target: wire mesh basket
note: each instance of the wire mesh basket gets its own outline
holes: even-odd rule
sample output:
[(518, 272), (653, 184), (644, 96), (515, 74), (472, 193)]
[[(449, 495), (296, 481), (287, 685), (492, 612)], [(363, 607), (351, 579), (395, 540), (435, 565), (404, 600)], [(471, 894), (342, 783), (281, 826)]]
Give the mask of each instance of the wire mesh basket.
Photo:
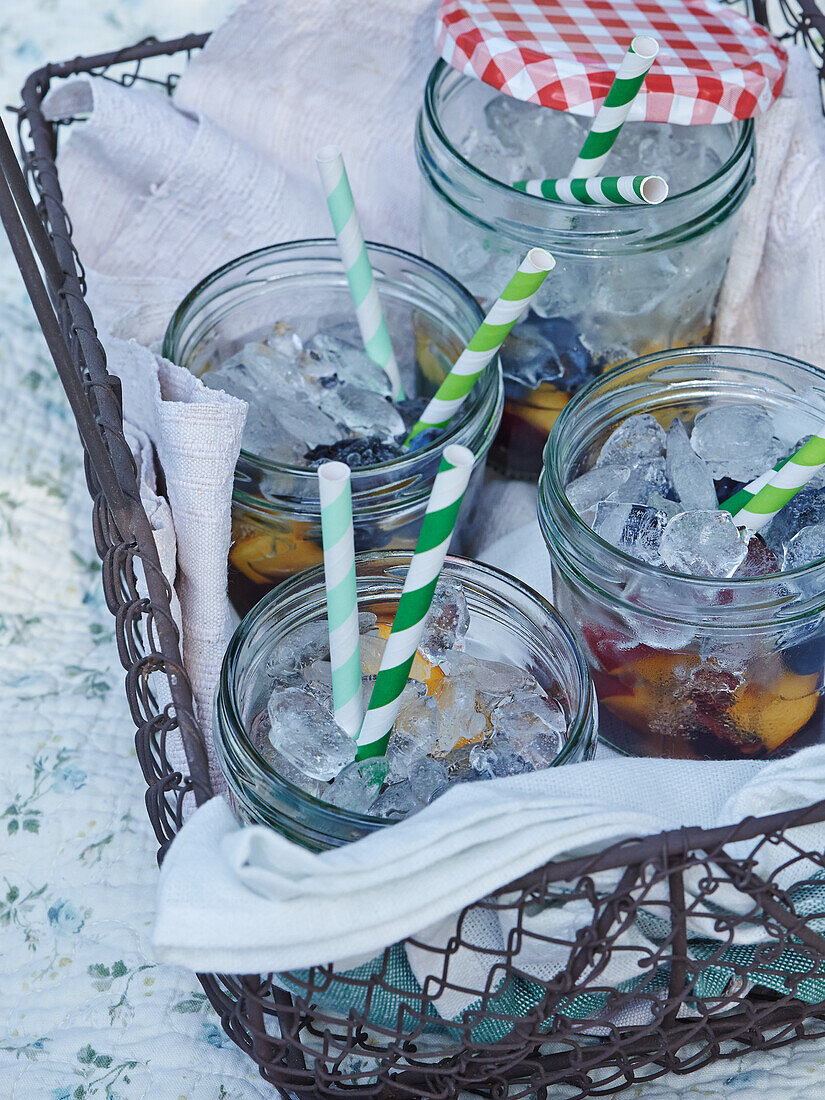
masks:
[[(455, 934), (443, 949), (409, 941), (430, 956), (430, 977), (415, 997), (398, 988), (399, 945), (389, 946), (369, 973), (337, 973), (330, 964), (289, 975), (198, 976), (226, 1031), (282, 1095), (450, 1099), (465, 1091), (487, 1098), (545, 1096), (557, 1084), (572, 1098), (611, 1094), (669, 1071), (688, 1073), (712, 1061), (825, 1035), (825, 900), (817, 901), (820, 879), (825, 879), (825, 853), (805, 851), (798, 829), (825, 820), (825, 801), (800, 811), (764, 817), (713, 830), (689, 828), (624, 843), (583, 858), (547, 864), (478, 904), (475, 910), (506, 914), (511, 933), (499, 951), (485, 949), (484, 980), (469, 988), (454, 962), (462, 953), (478, 951), (467, 909), (459, 917)], [(105, 355), (84, 297), (85, 277), (61, 194), (55, 159), (59, 131), (73, 120), (48, 124), (41, 111), (42, 100), (53, 81), (87, 72), (128, 85), (143, 81), (173, 91), (176, 69), (209, 36), (193, 34), (170, 42), (147, 40), (117, 52), (47, 65), (27, 79), (18, 116), (24, 175), (0, 126), (0, 214), (82, 436), (105, 598), (113, 615), (140, 764), (147, 783), (146, 804), (159, 844), (159, 861), (190, 810), (211, 796), (208, 766), (170, 610), (170, 584), (162, 573), (148, 519), (142, 509), (132, 457), (124, 437), (118, 380), (107, 373)], [(822, 78), (825, 18), (810, 0), (779, 0), (773, 29), (809, 46)], [(566, 938), (540, 934), (524, 915), (571, 900), (587, 906), (593, 920)], [(551, 978), (540, 978), (522, 967), (526, 940), (564, 960)], [(472, 1005), (450, 1023), (438, 1014), (437, 1001), (449, 991)], [(166, 741), (173, 734), (183, 740), (189, 774), (173, 770)], [(615, 962), (630, 951), (637, 974), (632, 983), (615, 983)], [(704, 925), (715, 929), (704, 953), (689, 947), (689, 931)], [(343, 983), (345, 1012), (323, 1008), (331, 982)], [(162, 707), (151, 687), (160, 672), (168, 678), (172, 702)], [(746, 952), (738, 947), (737, 931), (746, 925), (760, 934)], [(736, 893), (735, 915), (721, 916), (716, 898)], [(654, 932), (634, 944), (631, 933), (642, 915)], [(772, 872), (763, 878), (754, 870), (768, 852)], [(766, 22), (765, 5), (757, 2), (756, 16)], [(781, 888), (795, 868), (793, 890)]]

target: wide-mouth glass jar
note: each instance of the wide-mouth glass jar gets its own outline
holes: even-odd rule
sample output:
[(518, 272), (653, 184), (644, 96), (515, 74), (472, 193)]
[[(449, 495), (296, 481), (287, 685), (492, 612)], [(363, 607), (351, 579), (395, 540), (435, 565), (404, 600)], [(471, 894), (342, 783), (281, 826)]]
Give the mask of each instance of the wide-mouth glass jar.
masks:
[(653, 756), (722, 759), (775, 757), (823, 740), (822, 688), (825, 663), (825, 561), (763, 577), (703, 578), (679, 574), (639, 560), (606, 543), (579, 517), (565, 494), (565, 486), (592, 466), (609, 434), (630, 415), (648, 412), (666, 430), (677, 416), (687, 424), (701, 411), (720, 405), (746, 405), (769, 412), (780, 436), (794, 441), (817, 429), (825, 414), (825, 376), (815, 368), (793, 359), (758, 350), (720, 347), (650, 355), (600, 378), (581, 391), (562, 412), (548, 439), (539, 489), (539, 522), (550, 556), (555, 602), (580, 639), (590, 664), (599, 699), (601, 739), (622, 752)]
[[(176, 310), (165, 335), (163, 355), (199, 376), (226, 361), (247, 343), (265, 339), (280, 321), (288, 324), (305, 340), (320, 331), (351, 322), (354, 316), (350, 292), (334, 238), (292, 242), (261, 249), (228, 263), (198, 284)], [(233, 497), (229, 583), (230, 599), (238, 612), (243, 615), (271, 588), (285, 578), (322, 562), (318, 487), (315, 469), (276, 461), (242, 449), (236, 469)], [(491, 362), (442, 436), (420, 449), (372, 466), (353, 468), (351, 481), (356, 549), (413, 548), (442, 452), (450, 442), (465, 445), (478, 457), (462, 511), (466, 517), (482, 478), (487, 453), (500, 423), (504, 394), (498, 358)], [(483, 318), (477, 302), (450, 275), (425, 260), (389, 246), (368, 244), (368, 253), (407, 395), (431, 397)], [(461, 551), (463, 530), (460, 523), (453, 546)]]
[[(425, 255), (449, 271), (486, 305), (498, 295), (528, 247), (544, 246), (557, 262), (536, 300), (533, 312), (516, 328), (501, 352), (507, 393), (502, 427), (490, 461), (511, 476), (532, 477), (539, 473), (546, 434), (574, 391), (609, 367), (656, 350), (707, 343), (735, 232), (736, 214), (755, 176), (753, 122), (670, 128), (648, 123), (626, 123), (604, 170), (613, 175), (628, 143), (652, 150), (633, 171), (663, 175), (669, 182), (670, 196), (656, 206), (588, 207), (555, 202), (515, 190), (511, 185), (525, 170), (566, 177), (591, 121), (512, 99), (439, 61), (430, 74), (417, 127), (416, 150), (422, 176), (422, 248)], [(512, 145), (512, 171), (492, 162), (484, 131), (493, 110), (503, 143)], [(537, 157), (534, 163), (524, 156), (522, 127), (527, 125)]]
[[(323, 569), (312, 569), (287, 580), (266, 596), (238, 627), (225, 655), (215, 705), (214, 744), (236, 811), (247, 821), (267, 824), (294, 841), (316, 851), (339, 846), (392, 823), (387, 820), (343, 809), (310, 795), (277, 773), (255, 746), (253, 720), (266, 706), (273, 682), (266, 668), (275, 647), (309, 624), (327, 621)], [(595, 750), (597, 726), (595, 695), (587, 664), (568, 626), (545, 600), (522, 583), (495, 568), (448, 555), (441, 577), (462, 584), (470, 613), (470, 626), (463, 645), (469, 655), (509, 663), (529, 671), (546, 691), (560, 701), (567, 724), (566, 741), (553, 766), (589, 759)], [(380, 621), (392, 621), (411, 557), (403, 552), (357, 554), (356, 568), (359, 610), (375, 612)]]

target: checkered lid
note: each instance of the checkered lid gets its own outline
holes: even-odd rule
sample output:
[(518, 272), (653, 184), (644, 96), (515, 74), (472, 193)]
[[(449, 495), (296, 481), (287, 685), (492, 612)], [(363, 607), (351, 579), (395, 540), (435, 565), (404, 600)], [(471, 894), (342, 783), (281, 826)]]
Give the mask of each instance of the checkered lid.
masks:
[(781, 90), (788, 56), (773, 36), (744, 16), (711, 0), (443, 0), (437, 19), (437, 46), (443, 59), (463, 73), (473, 76), (515, 98), (591, 117), (605, 97), (631, 39), (640, 33), (658, 40), (661, 49), (631, 110), (630, 119), (687, 124), (719, 123), (763, 114)]

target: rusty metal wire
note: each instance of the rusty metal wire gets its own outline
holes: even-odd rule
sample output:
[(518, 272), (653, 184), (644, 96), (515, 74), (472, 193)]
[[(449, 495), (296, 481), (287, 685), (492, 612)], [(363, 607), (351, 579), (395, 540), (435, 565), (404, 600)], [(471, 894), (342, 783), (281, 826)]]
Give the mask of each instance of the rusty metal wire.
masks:
[[(490, 1100), (546, 1097), (549, 1087), (565, 1082), (570, 1098), (610, 1095), (668, 1072), (689, 1073), (710, 1062), (825, 1034), (825, 1002), (817, 993), (825, 981), (825, 914), (812, 907), (810, 890), (825, 873), (824, 853), (805, 851), (803, 824), (825, 821), (825, 804), (714, 830), (689, 829), (624, 843), (588, 857), (544, 866), (478, 904), (511, 930), (500, 950), (484, 949), (483, 980), (470, 989), (459, 958), (477, 951), (469, 908), (459, 916), (455, 935), (443, 950), (411, 941), (430, 961), (430, 978), (418, 997), (407, 996), (392, 1016), (380, 1011), (383, 994), (395, 995), (397, 945), (387, 949), (371, 974), (342, 974), (325, 965), (282, 977), (199, 975), (202, 984), (227, 1033), (257, 1064), (264, 1079), (299, 1096), (451, 1100), (463, 1089)], [(82, 434), (105, 597), (113, 616), (149, 813), (158, 840), (160, 860), (191, 808), (211, 795), (205, 752), (169, 606), (169, 592), (137, 490), (134, 466), (123, 433), (119, 385), (109, 373), (85, 297), (85, 278), (62, 199), (55, 161), (59, 131), (73, 120), (49, 125), (39, 107), (53, 80), (88, 72), (129, 86), (146, 82), (172, 93), (177, 77), (158, 73), (158, 59), (173, 58), (177, 67), (209, 36), (190, 35), (168, 43), (147, 40), (120, 51), (44, 66), (25, 82), (18, 118), (25, 184), (1, 144), (0, 210)], [(788, 36), (807, 44), (823, 69), (825, 19), (810, 0), (780, 0)], [(542, 934), (531, 915), (572, 900), (584, 907), (591, 919), (565, 937)], [(461, 994), (474, 1004), (457, 1021), (441, 1021), (435, 1004), (445, 992)], [(537, 977), (523, 959), (544, 949), (562, 960), (552, 977)], [(351, 1005), (345, 1017), (318, 1006), (333, 981)], [(634, 967), (633, 989), (619, 988), (609, 975), (624, 958)], [(173, 769), (167, 748), (172, 737), (183, 741), (189, 774)], [(759, 941), (748, 954), (732, 950), (742, 929), (759, 930)], [(713, 928), (701, 957), (688, 944), (697, 929)], [(524, 1009), (506, 1011), (507, 995), (525, 990)], [(656, 934), (633, 940), (641, 916)], [(796, 867), (798, 883), (792, 892), (779, 887)], [(735, 892), (735, 916), (718, 902)], [(169, 693), (157, 692), (158, 676), (166, 676)], [(755, 870), (765, 864), (773, 869), (764, 880)]]

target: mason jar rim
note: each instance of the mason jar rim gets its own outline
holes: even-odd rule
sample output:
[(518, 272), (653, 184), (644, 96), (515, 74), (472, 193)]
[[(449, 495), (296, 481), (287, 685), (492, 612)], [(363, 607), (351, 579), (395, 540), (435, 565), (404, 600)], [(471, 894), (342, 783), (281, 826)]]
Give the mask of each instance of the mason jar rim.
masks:
[[(776, 364), (795, 367), (825, 383), (825, 376), (814, 366), (801, 360), (776, 352), (733, 345), (708, 345), (653, 353), (611, 369), (594, 379), (576, 393), (561, 411), (545, 444), (538, 496), (539, 519), (543, 536), (547, 539), (547, 520), (551, 505), (560, 510), (567, 521), (571, 522), (586, 544), (596, 547), (601, 554), (651, 579), (675, 579), (703, 589), (718, 589), (721, 584), (744, 593), (766, 586), (767, 577), (704, 578), (660, 567), (640, 560), (608, 543), (592, 530), (573, 508), (559, 476), (560, 460), (559, 446), (562, 434), (581, 408), (607, 384), (620, 383), (622, 378), (631, 376), (641, 368), (657, 364), (666, 366), (704, 354), (732, 353), (758, 361), (768, 360)], [(775, 574), (779, 577), (808, 577), (821, 570), (825, 575), (825, 558), (807, 565)], [(718, 368), (725, 370), (724, 364), (717, 364)]]
[[(283, 581), (258, 602), (236, 628), (223, 658), (216, 697), (216, 707), (222, 702), (247, 764), (269, 782), (282, 785), (293, 798), (313, 809), (331, 815), (331, 820), (365, 829), (380, 828), (398, 823), (336, 806), (306, 792), (278, 773), (255, 748), (241, 716), (235, 692), (235, 679), (240, 651), (248, 633), (267, 615), (273, 604), (299, 600), (309, 602), (308, 597), (320, 608), (325, 601), (324, 566), (320, 565), (303, 571)], [(537, 604), (545, 615), (551, 619), (566, 643), (576, 678), (579, 697), (576, 713), (570, 723), (570, 732), (561, 751), (550, 766), (558, 766), (566, 763), (590, 728), (595, 742), (597, 731), (597, 706), (594, 686), (588, 665), (568, 624), (546, 599), (523, 582), (496, 567), (454, 555), (446, 555), (444, 570), (449, 573), (455, 572), (457, 580), (468, 573), (480, 579), (482, 590), (485, 576), (506, 586), (512, 594), (530, 604)], [(409, 551), (377, 550), (356, 553), (356, 566), (384, 562), (386, 570), (408, 568), (412, 556)], [(217, 722), (214, 737), (224, 737)], [(399, 594), (404, 576), (399, 575)]]
[[(441, 123), (435, 104), (435, 93), (438, 82), (445, 71), (453, 71), (469, 80), (474, 79), (448, 65), (443, 59), (439, 59), (430, 72), (425, 87), (423, 111), (429, 124), (445, 149), (470, 172), (498, 191), (512, 199), (515, 190), (511, 186), (481, 170), (462, 154), (448, 137)], [(728, 159), (709, 177), (688, 190), (667, 197), (664, 201), (671, 209), (683, 200), (688, 201), (706, 189), (710, 189), (733, 165), (743, 154), (752, 138), (753, 119), (745, 119), (742, 124), (738, 139)], [(554, 200), (551, 206), (571, 215), (582, 216), (582, 212), (597, 217), (628, 217), (640, 208), (632, 205), (603, 207), (595, 206), (584, 206)], [(548, 206), (548, 199), (519, 191), (515, 194), (527, 203), (527, 209)]]
[[(193, 287), (177, 306), (166, 328), (162, 349), (162, 356), (174, 362), (178, 332), (190, 318), (189, 313), (202, 295), (226, 275), (257, 258), (275, 258), (284, 253), (305, 251), (321, 247), (334, 251), (336, 260), (340, 263), (337, 241), (334, 237), (298, 239), (261, 247), (234, 258), (208, 274)], [(470, 399), (459, 410), (443, 436), (418, 449), (373, 465), (351, 468), (354, 493), (359, 480), (374, 476), (376, 472), (397, 471), (399, 481), (413, 476), (422, 459), (441, 451), (466, 424), (481, 403), (489, 386), (489, 378), (497, 373), (501, 381), (501, 364), (497, 354), (485, 370), (488, 381), (484, 388), (479, 382), (476, 400)], [(462, 284), (445, 270), (427, 259), (398, 247), (366, 240), (368, 252), (384, 254), (406, 260), (427, 271), (454, 291), (457, 297), (463, 300), (480, 326), (484, 315), (478, 302)], [(318, 474), (314, 468), (279, 462), (242, 447), (240, 454), (265, 471), (285, 475), (300, 483), (301, 479), (314, 481)], [(267, 503), (236, 489), (232, 493), (241, 501), (248, 500), (257, 507)]]

